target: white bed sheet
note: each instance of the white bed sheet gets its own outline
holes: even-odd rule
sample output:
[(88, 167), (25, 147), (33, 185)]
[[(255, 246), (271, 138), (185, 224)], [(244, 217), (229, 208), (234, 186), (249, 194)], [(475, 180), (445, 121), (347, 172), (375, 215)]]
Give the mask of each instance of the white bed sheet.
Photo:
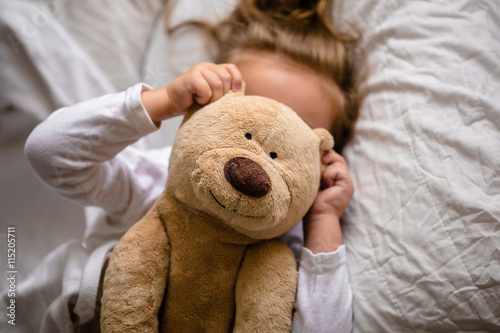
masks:
[(344, 218), (343, 232), (348, 251), (349, 270), (354, 292), (354, 332), (417, 332), (500, 331), (500, 13), (500, 3), (496, 1), (461, 1), (453, 2), (387, 1), (381, 2), (359, 1), (354, 4), (343, 3), (341, 15), (359, 21), (364, 32), (364, 43), (371, 68), (371, 75), (367, 83), (368, 93), (356, 128), (357, 134), (345, 152), (357, 191)]

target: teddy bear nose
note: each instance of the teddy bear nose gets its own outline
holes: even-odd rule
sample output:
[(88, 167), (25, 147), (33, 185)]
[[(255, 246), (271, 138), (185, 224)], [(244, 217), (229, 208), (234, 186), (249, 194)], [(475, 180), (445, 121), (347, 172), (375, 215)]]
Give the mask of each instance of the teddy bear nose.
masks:
[(256, 163), (249, 158), (241, 157), (234, 157), (225, 164), (224, 171), (226, 180), (238, 191), (249, 196), (259, 198), (264, 196), (271, 190), (271, 180), (265, 171)]

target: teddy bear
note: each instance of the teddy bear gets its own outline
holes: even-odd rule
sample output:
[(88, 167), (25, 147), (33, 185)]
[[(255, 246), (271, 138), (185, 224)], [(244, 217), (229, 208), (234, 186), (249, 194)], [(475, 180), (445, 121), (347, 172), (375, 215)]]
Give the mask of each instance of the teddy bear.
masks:
[(278, 237), (295, 226), (308, 211), (319, 190), (322, 167), (320, 160), (322, 152), (333, 147), (333, 136), (325, 129), (312, 129), (292, 110), (285, 105), (264, 97), (246, 95), (242, 92), (230, 92), (217, 101), (187, 114), (175, 137), (169, 162), (168, 177), (165, 190), (148, 213), (123, 236), (112, 252), (104, 276), (100, 325), (103, 332), (290, 332), (297, 285), (297, 265), (292, 251)]

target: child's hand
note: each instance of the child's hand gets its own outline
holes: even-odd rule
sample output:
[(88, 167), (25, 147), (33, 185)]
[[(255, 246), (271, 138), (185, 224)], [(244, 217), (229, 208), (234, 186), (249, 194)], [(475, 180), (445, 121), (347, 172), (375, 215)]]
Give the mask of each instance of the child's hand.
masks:
[(154, 123), (158, 123), (163, 120), (179, 115), (185, 114), (188, 109), (194, 102), (203, 105), (213, 102), (219, 99), (231, 89), (237, 91), (241, 89), (242, 83), (242, 75), (236, 66), (232, 64), (216, 64), (204, 62), (194, 66), (185, 73), (170, 83), (167, 87), (142, 93), (142, 102)]
[(322, 158), (322, 163), (327, 166), (323, 172), (321, 189), (308, 213), (304, 218), (305, 246), (310, 249), (313, 253), (335, 251), (342, 243), (342, 238), (339, 219), (344, 212), (354, 192), (354, 188), (353, 183), (348, 172), (346, 163), (342, 156), (338, 154), (333, 150), (329, 150)]
[(347, 206), (354, 192), (354, 187), (348, 171), (346, 163), (343, 157), (331, 149), (324, 154), (322, 158), (322, 164), (327, 165), (322, 175), (322, 179), (321, 188), (309, 213), (315, 215), (334, 215), (339, 219), (347, 207)]
[(204, 62), (193, 67), (187, 72), (172, 82), (167, 87), (167, 92), (170, 100), (170, 104), (173, 113), (185, 113), (195, 100), (200, 105), (211, 103), (219, 99), (227, 92), (232, 89), (236, 91), (241, 88), (242, 81), (242, 77), (237, 67), (232, 64), (222, 64), (218, 65)]

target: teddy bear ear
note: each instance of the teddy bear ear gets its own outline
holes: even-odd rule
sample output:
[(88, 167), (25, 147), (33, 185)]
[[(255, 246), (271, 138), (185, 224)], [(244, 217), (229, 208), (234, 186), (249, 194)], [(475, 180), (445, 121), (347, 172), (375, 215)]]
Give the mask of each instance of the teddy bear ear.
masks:
[(320, 150), (323, 151), (331, 149), (334, 147), (334, 139), (331, 133), (327, 130), (323, 128), (315, 128), (317, 129), (313, 129), (313, 131), (320, 139)]

